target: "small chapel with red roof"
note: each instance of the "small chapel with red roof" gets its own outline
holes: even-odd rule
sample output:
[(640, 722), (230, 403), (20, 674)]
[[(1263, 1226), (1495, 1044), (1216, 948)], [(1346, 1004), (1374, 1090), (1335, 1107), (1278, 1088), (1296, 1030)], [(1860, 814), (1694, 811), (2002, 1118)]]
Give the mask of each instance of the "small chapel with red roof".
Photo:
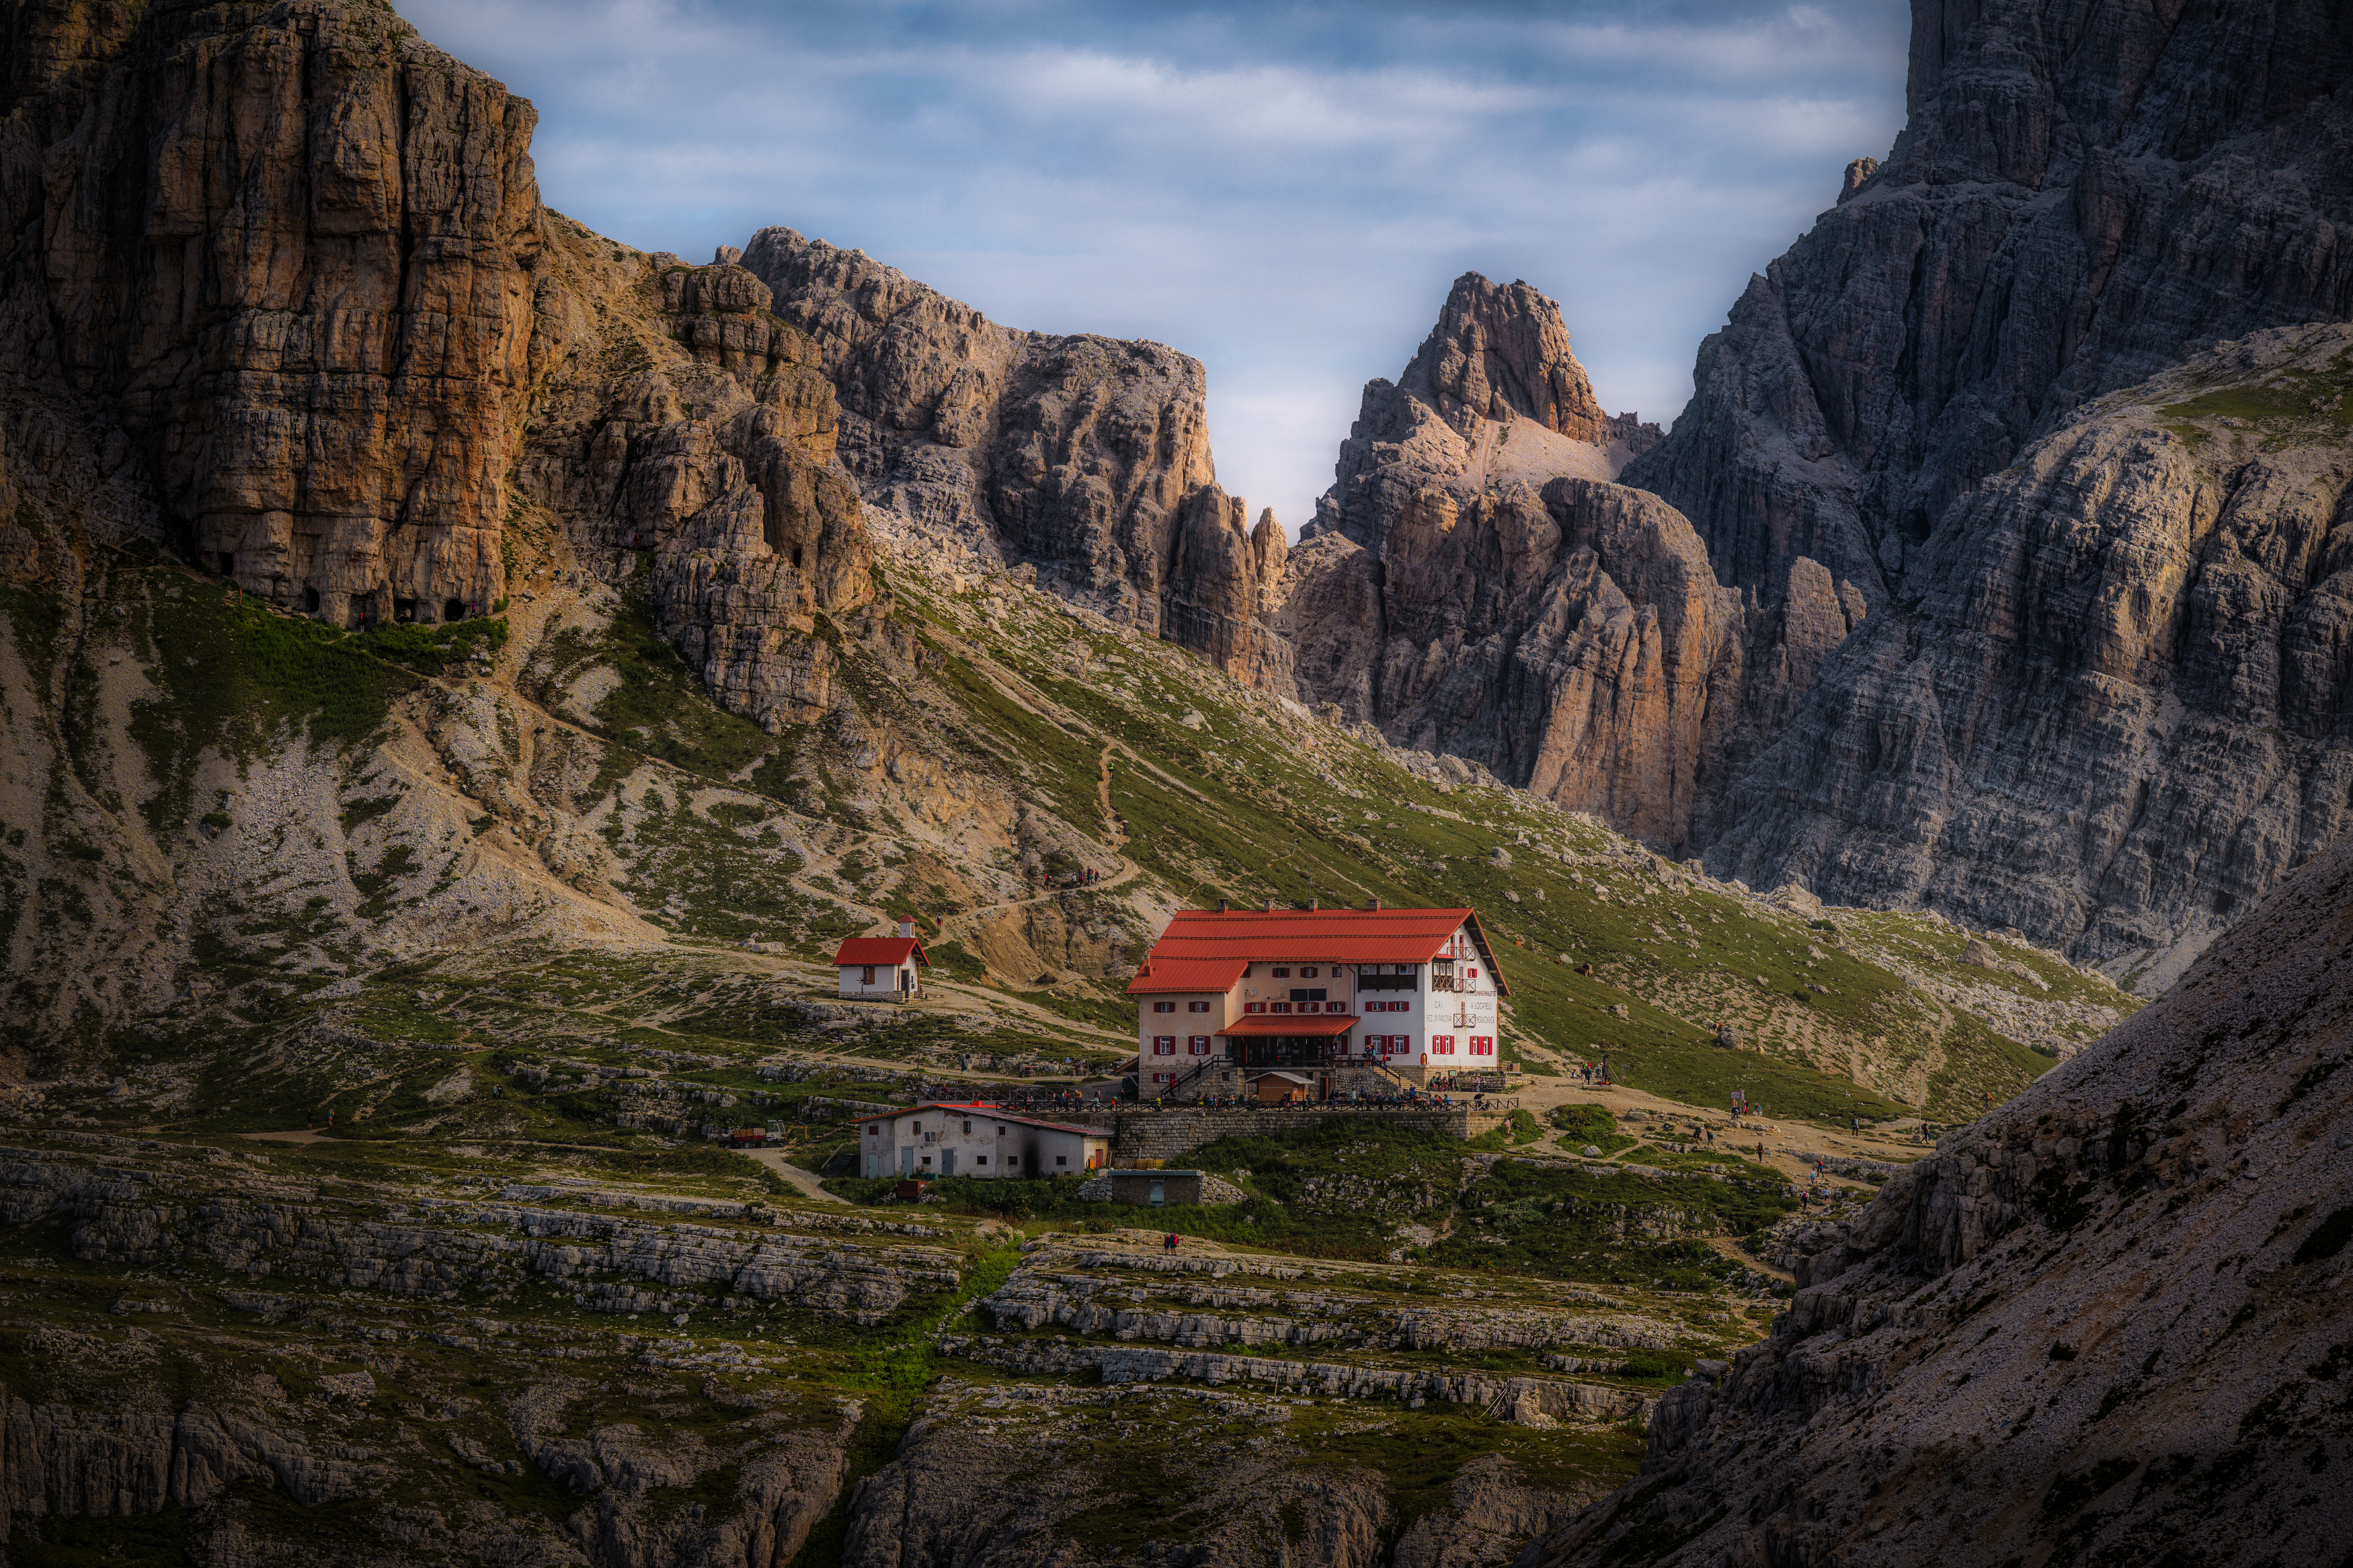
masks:
[(929, 968), (928, 959), (915, 932), (914, 916), (898, 916), (896, 936), (851, 938), (842, 942), (834, 959), (839, 977), (838, 994), (845, 999), (908, 1001), (922, 992), (921, 972)]
[(1405, 1083), (1422, 1084), (1433, 1074), (1497, 1070), (1498, 1002), (1510, 993), (1474, 910), (1468, 909), (1384, 909), (1377, 902), (1368, 909), (1184, 910), (1174, 916), (1126, 989), (1138, 1002), (1138, 1089), (1145, 1097), (1176, 1090), (1208, 1064), (1236, 1068), (1260, 1100), (1328, 1098), (1335, 1069), (1355, 1064), (1377, 1064)]

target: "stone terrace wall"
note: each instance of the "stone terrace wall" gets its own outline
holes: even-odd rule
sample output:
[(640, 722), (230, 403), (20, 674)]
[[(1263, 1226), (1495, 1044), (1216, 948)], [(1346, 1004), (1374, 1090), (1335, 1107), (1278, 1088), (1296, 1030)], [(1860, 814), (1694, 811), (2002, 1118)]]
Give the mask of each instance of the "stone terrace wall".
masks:
[(1462, 1109), (1380, 1109), (1336, 1106), (1328, 1108), (1206, 1110), (1190, 1106), (1159, 1110), (1145, 1109), (1122, 1111), (1116, 1116), (1113, 1160), (1173, 1159), (1222, 1137), (1261, 1135), (1311, 1130), (1334, 1121), (1376, 1121), (1468, 1139), (1504, 1123), (1506, 1115)]

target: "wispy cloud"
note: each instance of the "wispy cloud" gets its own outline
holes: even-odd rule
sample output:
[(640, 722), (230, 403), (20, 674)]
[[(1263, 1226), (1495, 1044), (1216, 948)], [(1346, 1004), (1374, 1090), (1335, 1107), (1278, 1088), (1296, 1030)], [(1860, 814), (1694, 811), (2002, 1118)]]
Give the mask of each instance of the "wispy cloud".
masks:
[(1730, 0), (1622, 0), (1615, 5), (1411, 0), (1317, 4), (938, 0), (801, 5), (744, 0), (398, 0), (427, 36), (538, 102), (540, 180), (549, 203), (632, 244), (696, 256), (776, 222), (863, 249), (1015, 326), (1155, 338), (1205, 360), (1220, 479), (1294, 527), (1312, 511), (1366, 377), (1398, 374), (1460, 270), (1525, 279), (1562, 300), (1580, 354), (1609, 405), (1669, 417), (1688, 395), (1692, 354), (1746, 281), (1830, 203), (1847, 158), (1884, 153), (1900, 121), (1905, 16), (1901, 0), (1762, 5)]

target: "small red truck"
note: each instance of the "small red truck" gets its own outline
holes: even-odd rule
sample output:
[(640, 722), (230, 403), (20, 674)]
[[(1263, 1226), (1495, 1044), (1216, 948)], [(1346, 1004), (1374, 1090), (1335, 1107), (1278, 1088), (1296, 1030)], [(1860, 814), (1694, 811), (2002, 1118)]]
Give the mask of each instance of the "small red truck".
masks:
[(729, 1135), (729, 1146), (736, 1148), (765, 1146), (768, 1135), (766, 1128), (755, 1126), (735, 1128)]

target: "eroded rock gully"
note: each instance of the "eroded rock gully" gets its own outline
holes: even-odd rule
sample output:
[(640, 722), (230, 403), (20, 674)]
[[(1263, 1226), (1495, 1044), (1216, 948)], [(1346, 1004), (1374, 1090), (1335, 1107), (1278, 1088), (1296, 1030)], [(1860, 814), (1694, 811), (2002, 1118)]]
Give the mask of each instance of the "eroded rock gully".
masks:
[(2180, 369), (2084, 405), (1950, 511), (1911, 569), (1915, 605), (1862, 627), (1788, 721), (1782, 736), (1728, 792), (1715, 818), (1711, 868), (1769, 886), (1795, 879), (1835, 901), (1890, 907), (1930, 903), (1981, 926), (2016, 925), (2063, 941), (2080, 958), (2136, 965), (2143, 988), (2160, 989), (2284, 873), (2353, 826), (2353, 327), (2272, 331), (2194, 358)]
[(2353, 844), (2340, 844), (2286, 879), (2263, 905), (2209, 950), (2171, 994), (1980, 1121), (1941, 1140), (1934, 1156), (1893, 1176), (1852, 1227), (1820, 1227), (1797, 1262), (1800, 1289), (1767, 1340), (1664, 1396), (1641, 1478), (1531, 1553), (1547, 1568), (1590, 1563), (1785, 1564), (2045, 1562), (2325, 1563), (2341, 1560), (2353, 1500), (2335, 1476), (2353, 1457), (2346, 1293), (2353, 1289), (2353, 1197), (2343, 1154), (2353, 1137), (2344, 1071), (2353, 1056)]
[[(2082, 421), (2086, 405), (2138, 385), (2144, 405), (2189, 399), (2208, 388), (2152, 379), (2223, 342), (2353, 316), (2353, 13), (2319, 0), (2084, 7), (2064, 0), (1915, 1), (1906, 128), (1886, 160), (1852, 164), (1835, 206), (1751, 284), (1697, 357), (1694, 397), (1666, 438), (1625, 471), (1689, 517), (1721, 582), (1773, 613), (1800, 561), (1815, 561), (1883, 621), (1846, 655), (1792, 658), (1783, 698), (1750, 704), (1752, 738), (1732, 749), (1738, 800), (1694, 832), (1712, 868), (1767, 884), (1799, 878), (1832, 901), (1900, 907), (1922, 901), (2113, 964), (2157, 991), (2238, 910), (2335, 831), (2346, 794), (2321, 739), (2342, 703), (2322, 674), (2335, 565), (2306, 545), (2341, 487), (2263, 432), (2189, 451), (2116, 408), (2102, 435)], [(2096, 568), (2063, 538), (2068, 517), (2116, 549)], [(2227, 456), (2239, 445), (2260, 468), (2300, 470), (2250, 482)], [(1791, 646), (1832, 643), (1827, 620)], [(1815, 700), (1799, 708), (1812, 670), (1824, 672)]]

